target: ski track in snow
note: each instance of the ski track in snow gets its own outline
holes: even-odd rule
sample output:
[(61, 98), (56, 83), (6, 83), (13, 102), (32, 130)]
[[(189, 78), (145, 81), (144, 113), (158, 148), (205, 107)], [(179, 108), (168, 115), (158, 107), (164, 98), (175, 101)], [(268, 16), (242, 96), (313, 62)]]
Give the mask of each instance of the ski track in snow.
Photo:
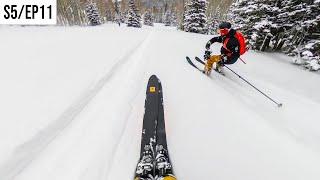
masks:
[[(113, 146), (109, 147), (100, 146), (94, 150), (98, 151), (96, 156), (100, 155), (101, 162), (100, 166), (98, 170), (93, 170), (90, 168), (82, 167), (83, 171), (80, 176), (77, 174), (70, 173), (61, 177), (58, 175), (64, 173), (53, 173), (49, 171), (40, 173), (32, 178), (35, 179), (41, 179), (46, 178), (48, 174), (52, 174), (54, 178), (52, 179), (92, 179), (94, 176), (94, 179), (106, 179), (105, 177), (110, 176), (109, 172), (113, 164), (116, 160), (113, 158), (118, 150), (122, 137), (127, 126), (128, 117), (130, 117), (130, 113), (132, 109), (132, 105), (127, 106), (127, 102), (131, 102), (136, 97), (136, 93), (131, 92), (127, 95), (127, 89), (129, 88), (138, 93), (142, 86), (133, 85), (141, 78), (142, 73), (138, 66), (144, 63), (140, 60), (148, 60), (140, 57), (143, 56), (145, 49), (148, 45), (148, 43), (152, 37), (152, 31), (151, 33), (138, 48), (135, 48), (131, 55), (124, 58), (127, 60), (118, 67), (110, 72), (112, 76), (105, 78), (100, 81), (106, 82), (106, 79), (109, 79), (107, 86), (101, 84), (100, 89), (105, 89), (97, 91), (102, 98), (106, 94), (110, 95), (113, 94), (115, 95), (119, 93), (122, 98), (118, 99), (119, 101), (116, 106), (119, 110), (119, 107), (122, 108), (121, 115), (117, 120), (122, 122), (122, 126), (117, 127), (119, 131), (115, 134)], [(35, 161), (34, 165), (28, 166), (23, 175), (18, 175), (16, 179), (24, 179), (24, 177), (28, 177), (29, 171), (33, 173), (33, 167), (37, 167), (42, 164)], [(122, 85), (120, 86), (112, 86), (115, 84), (114, 81)], [(64, 139), (64, 134), (60, 134), (59, 138)], [(117, 113), (117, 111), (112, 111), (108, 113), (112, 116), (111, 112), (113, 113)], [(114, 98), (110, 103), (114, 104), (115, 100)], [(108, 155), (103, 155), (103, 152), (111, 152), (106, 154)], [(39, 162), (45, 161), (41, 158), (39, 158)], [(81, 146), (85, 142), (79, 142)], [(54, 170), (58, 172), (62, 170), (56, 169)], [(71, 126), (69, 131), (74, 129)], [(104, 140), (104, 135), (100, 137)], [(95, 99), (104, 99), (98, 97)], [(87, 122), (84, 123), (90, 123), (86, 118)], [(105, 143), (109, 142), (105, 139)], [(59, 145), (54, 145), (52, 146), (56, 147)], [(58, 144), (62, 142), (57, 141)], [(43, 158), (46, 159), (47, 155)], [(113, 83), (109, 82), (113, 80)], [(60, 159), (62, 157), (57, 157)], [(88, 130), (89, 133), (89, 127)]]
[(138, 51), (145, 42), (148, 37), (136, 47), (135, 47), (123, 56), (119, 58), (114, 66), (107, 72), (105, 76), (101, 79), (90, 89), (86, 92), (75, 102), (61, 114), (59, 118), (52, 123), (46, 128), (42, 130), (33, 138), (27, 142), (19, 146), (12, 155), (12, 157), (0, 167), (0, 177), (4, 179), (11, 179), (18, 175), (21, 171), (33, 161), (55, 138), (63, 133), (63, 130), (67, 128), (72, 122), (101, 90), (104, 86), (114, 75), (127, 62), (135, 51)]
[[(134, 170), (138, 160), (140, 143), (146, 83), (150, 75), (155, 74), (161, 79), (164, 95), (164, 105), (169, 153), (178, 179), (190, 180), (195, 179), (279, 180), (318, 180), (320, 176), (318, 169), (320, 165), (320, 147), (317, 117), (320, 95), (312, 99), (306, 87), (311, 87), (313, 96), (319, 87), (306, 79), (311, 76), (313, 82), (320, 78), (296, 69), (287, 63), (277, 62), (276, 56), (269, 56), (249, 51), (245, 57), (249, 59), (246, 66), (239, 63), (229, 66), (234, 70), (278, 101), (284, 104), (283, 108), (278, 108), (248, 85), (227, 70), (225, 77), (214, 73), (209, 77), (203, 75), (185, 62), (185, 56), (200, 56), (206, 42), (211, 36), (180, 32), (172, 28), (155, 27), (149, 29), (148, 35), (142, 42), (119, 58), (109, 71), (104, 72), (100, 79), (54, 121), (30, 140), (18, 147), (0, 169), (0, 179), (31, 180), (110, 180), (117, 179), (122, 180), (133, 179)], [(291, 79), (298, 80), (300, 74), (303, 78), (303, 87), (297, 87)], [(219, 45), (214, 45), (214, 52), (219, 52)], [(106, 54), (100, 54), (104, 59)]]
[[(135, 63), (136, 67), (133, 66), (133, 70), (133, 71), (132, 75), (131, 73), (129, 74), (130, 76), (125, 77), (125, 79), (130, 78), (132, 78), (132, 76), (137, 76), (137, 79), (141, 81), (143, 72), (138, 72), (140, 71), (138, 67), (146, 63), (140, 62), (144, 60), (144, 61), (149, 60), (144, 58), (143, 57), (145, 50), (146, 52), (147, 47), (151, 45), (150, 41), (153, 39), (153, 32), (150, 32), (150, 33), (145, 41), (137, 51), (131, 56), (131, 60), (133, 61), (137, 61), (139, 63)], [(119, 150), (121, 142), (125, 139), (122, 138), (124, 138), (125, 130), (127, 130), (129, 126), (127, 125), (129, 124), (128, 121), (130, 118), (132, 111), (133, 107), (131, 105), (130, 111), (128, 111), (126, 118), (126, 123), (124, 123), (125, 125), (121, 133), (121, 137), (119, 138), (118, 142), (115, 147), (112, 153), (112, 158), (109, 162), (110, 166), (105, 170), (106, 174), (103, 176), (108, 178), (105, 179), (115, 179), (113, 178), (109, 178), (112, 167), (112, 166), (116, 161), (116, 157), (115, 159), (116, 154)], [(129, 102), (132, 102), (137, 96), (140, 90), (144, 88), (136, 87), (135, 93), (131, 96)], [(132, 68), (130, 65), (129, 68)], [(132, 120), (136, 121), (135, 119)], [(134, 69), (134, 68), (138, 68), (136, 69)], [(137, 74), (139, 75), (134, 75)]]

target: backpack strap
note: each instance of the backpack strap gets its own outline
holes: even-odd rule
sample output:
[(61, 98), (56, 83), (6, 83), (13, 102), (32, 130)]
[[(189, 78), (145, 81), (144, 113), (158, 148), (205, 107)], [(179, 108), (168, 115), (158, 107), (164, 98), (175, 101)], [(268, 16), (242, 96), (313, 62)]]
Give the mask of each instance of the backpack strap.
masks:
[(224, 49), (226, 49), (228, 51), (227, 56), (231, 56), (232, 55), (232, 51), (227, 48), (227, 43), (229, 42), (230, 38), (229, 36), (228, 38), (226, 38), (223, 44)]

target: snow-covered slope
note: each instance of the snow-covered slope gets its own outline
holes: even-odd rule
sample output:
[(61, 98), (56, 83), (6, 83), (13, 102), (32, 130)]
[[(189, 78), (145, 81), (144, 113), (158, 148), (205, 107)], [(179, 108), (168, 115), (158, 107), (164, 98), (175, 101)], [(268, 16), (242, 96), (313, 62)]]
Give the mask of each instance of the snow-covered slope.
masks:
[[(185, 56), (201, 56), (205, 43), (211, 36), (180, 32), (172, 28), (161, 27), (137, 29), (109, 25), (91, 28), (33, 27), (4, 27), (0, 29), (1, 44), (0, 77), (1, 82), (0, 105), (1, 110), (0, 117), (0, 179), (35, 180), (78, 180), (132, 179), (135, 167), (138, 160), (146, 83), (150, 75), (156, 74), (163, 83), (165, 112), (169, 150), (178, 179), (189, 180), (193, 179), (284, 180), (320, 179), (320, 153), (318, 112), (320, 108), (319, 75), (304, 71), (287, 63), (284, 56), (250, 52), (243, 57), (247, 62), (246, 66), (240, 62), (230, 67), (242, 75), (270, 95), (284, 104), (283, 108), (278, 108), (230, 72), (226, 71), (226, 77), (213, 73), (210, 78), (194, 70), (185, 60)], [(219, 53), (219, 44), (213, 47), (213, 53)]]

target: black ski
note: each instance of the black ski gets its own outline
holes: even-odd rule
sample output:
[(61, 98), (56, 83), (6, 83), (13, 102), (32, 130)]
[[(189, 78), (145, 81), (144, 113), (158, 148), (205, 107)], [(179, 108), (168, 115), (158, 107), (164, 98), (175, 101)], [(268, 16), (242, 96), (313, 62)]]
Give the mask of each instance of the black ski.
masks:
[(205, 65), (205, 62), (200, 59), (200, 58), (196, 56), (195, 59), (197, 61), (204, 65)]
[(153, 75), (150, 78), (148, 82), (146, 93), (145, 108), (145, 112), (143, 120), (142, 136), (141, 141), (140, 155), (140, 159), (137, 165), (135, 176), (135, 179), (140, 180), (154, 180), (154, 172), (156, 139), (157, 119), (160, 100), (159, 97), (160, 90), (159, 87), (159, 82), (157, 77)]
[(162, 88), (160, 80), (153, 74), (149, 79), (147, 87), (145, 105), (145, 112), (143, 120), (143, 124), (141, 144), (140, 157), (136, 170), (135, 175), (135, 180), (175, 180), (173, 175), (172, 166), (169, 157), (167, 146), (165, 130), (164, 120)]
[(191, 66), (195, 68), (199, 71), (203, 73), (205, 73), (204, 70), (202, 70), (194, 64), (188, 56), (186, 58), (187, 61)]
[(160, 91), (160, 100), (161, 104), (159, 104), (157, 127), (156, 142), (156, 155), (155, 160), (156, 164), (155, 167), (155, 171), (156, 179), (175, 179), (174, 175), (173, 174), (173, 170), (171, 162), (169, 156), (167, 144), (165, 126), (164, 114), (163, 99), (162, 87), (161, 83), (159, 83)]

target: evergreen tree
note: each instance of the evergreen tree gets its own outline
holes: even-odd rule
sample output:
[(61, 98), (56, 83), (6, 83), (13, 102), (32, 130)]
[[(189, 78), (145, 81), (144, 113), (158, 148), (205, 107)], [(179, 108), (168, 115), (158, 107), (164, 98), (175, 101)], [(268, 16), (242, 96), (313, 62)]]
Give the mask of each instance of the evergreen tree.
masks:
[(189, 32), (199, 33), (206, 34), (208, 30), (206, 25), (207, 21), (206, 13), (207, 5), (206, 0), (190, 0), (190, 1), (187, 6), (187, 10), (184, 18), (184, 31)]
[(237, 29), (241, 29), (241, 31), (245, 34), (249, 35), (248, 31), (249, 31), (252, 26), (253, 28), (253, 24), (257, 21), (254, 15), (257, 8), (258, 8), (256, 4), (257, 4), (256, 0), (250, 1), (252, 0), (239, 0), (241, 1), (237, 1), (231, 5), (231, 14), (230, 19), (233, 23), (235, 28)]
[(320, 0), (313, 0), (306, 3), (295, 4), (295, 9), (291, 12), (291, 16), (290, 21), (294, 22), (300, 19), (299, 23), (294, 24), (293, 30), (288, 39), (284, 45), (292, 48), (287, 48), (289, 55), (293, 55), (300, 59), (301, 63), (306, 67), (311, 70), (320, 70), (320, 60)]
[(253, 0), (255, 1), (241, 0), (243, 1), (238, 1), (232, 5), (232, 10), (233, 16), (232, 14), (231, 18), (236, 27), (236, 29), (240, 29), (247, 37), (252, 48), (259, 50), (264, 51), (273, 47), (272, 41), (276, 36), (278, 31), (278, 27), (276, 23), (275, 24), (276, 17), (279, 12), (279, 8), (278, 6), (279, 0)]
[(254, 29), (254, 25), (258, 25), (256, 23), (260, 22), (261, 18), (261, 14), (259, 14), (259, 8), (260, 4), (259, 1), (261, 0), (239, 0), (232, 4), (231, 9), (231, 14), (233, 14), (229, 17), (232, 22), (233, 22), (234, 26), (234, 28), (240, 30), (247, 38), (251, 45), (255, 48), (254, 43), (258, 37), (257, 38), (257, 34), (252, 31), (256, 30)]
[(114, 8), (116, 13), (119, 14), (120, 14), (120, 5), (118, 0), (115, 0), (114, 3)]
[(176, 11), (173, 11), (171, 14), (171, 25), (174, 26), (178, 26), (178, 22), (176, 14)]
[(153, 18), (151, 12), (148, 10), (147, 10), (144, 15), (143, 18), (144, 16), (144, 25), (151, 26), (153, 26)]
[(208, 30), (208, 34), (216, 34), (218, 29), (219, 24), (222, 20), (221, 21), (222, 16), (220, 6), (218, 6), (213, 13), (209, 15), (207, 23)]
[(141, 26), (141, 22), (140, 24), (141, 19), (141, 15), (140, 17), (139, 12), (134, 3), (134, 0), (129, 0), (129, 4), (128, 5), (129, 7), (127, 17), (127, 26), (132, 27), (136, 27), (140, 28)]
[(275, 0), (263, 0), (259, 1), (257, 10), (259, 17), (259, 21), (255, 22), (252, 32), (252, 37), (253, 37), (250, 42), (254, 49), (256, 49), (262, 51), (270, 50), (274, 45), (275, 42), (273, 40), (278, 37), (275, 36), (277, 36), (279, 27), (276, 21), (277, 21), (276, 17), (280, 10), (280, 9), (277, 4), (281, 1)]
[(319, 69), (320, 35), (320, 0), (255, 0), (251, 1), (247, 0), (239, 0), (231, 6), (231, 15), (230, 17), (235, 25), (243, 31), (253, 48), (262, 51), (268, 50), (273, 51), (282, 51), (292, 56), (297, 56), (294, 62), (297, 63), (302, 64), (311, 69)]
[(126, 2), (128, 1), (122, 0), (121, 0), (120, 7), (120, 17), (121, 23), (126, 23), (127, 9), (127, 3)]
[(120, 26), (121, 20), (120, 5), (118, 0), (115, 0), (114, 4), (115, 14), (115, 20)]
[[(120, 17), (123, 22), (126, 18), (128, 7), (128, 0), (118, 0), (118, 2), (114, 0), (110, 4), (109, 0), (59, 0), (57, 9), (58, 23), (64, 24), (68, 24), (72, 25), (77, 24), (81, 25), (88, 22), (86, 21), (85, 6), (85, 2), (94, 1), (96, 4), (102, 19), (112, 21), (112, 16), (114, 19), (116, 15), (114, 6), (119, 2), (120, 6)], [(142, 12), (145, 12), (146, 9), (150, 9), (154, 16), (155, 22), (163, 22), (165, 12), (170, 11), (171, 13), (175, 12), (175, 14), (181, 23), (184, 10), (184, 3), (191, 0), (135, 0), (136, 7)], [(207, 0), (208, 4), (208, 12), (213, 12), (218, 5), (221, 9), (221, 12), (224, 13), (226, 9), (230, 4), (231, 0), (226, 0), (222, 1), (216, 0)], [(107, 10), (109, 5), (111, 5), (111, 10)]]
[(164, 22), (165, 26), (171, 26), (171, 19), (172, 21), (171, 17), (171, 14), (168, 10), (165, 14)]
[(207, 25), (206, 25), (208, 29), (208, 32), (207, 33), (211, 35), (215, 34), (214, 26), (214, 22), (213, 17), (212, 15), (209, 15), (207, 19)]
[(186, 22), (185, 19), (186, 21), (187, 12), (187, 8), (188, 4), (186, 1), (184, 5), (182, 19), (180, 23), (179, 28), (180, 29), (183, 31), (185, 31), (184, 26)]
[(101, 24), (101, 20), (100, 16), (96, 3), (91, 2), (86, 5), (86, 9), (85, 9), (87, 17), (89, 21), (90, 25), (95, 26), (95, 25), (99, 25)]

